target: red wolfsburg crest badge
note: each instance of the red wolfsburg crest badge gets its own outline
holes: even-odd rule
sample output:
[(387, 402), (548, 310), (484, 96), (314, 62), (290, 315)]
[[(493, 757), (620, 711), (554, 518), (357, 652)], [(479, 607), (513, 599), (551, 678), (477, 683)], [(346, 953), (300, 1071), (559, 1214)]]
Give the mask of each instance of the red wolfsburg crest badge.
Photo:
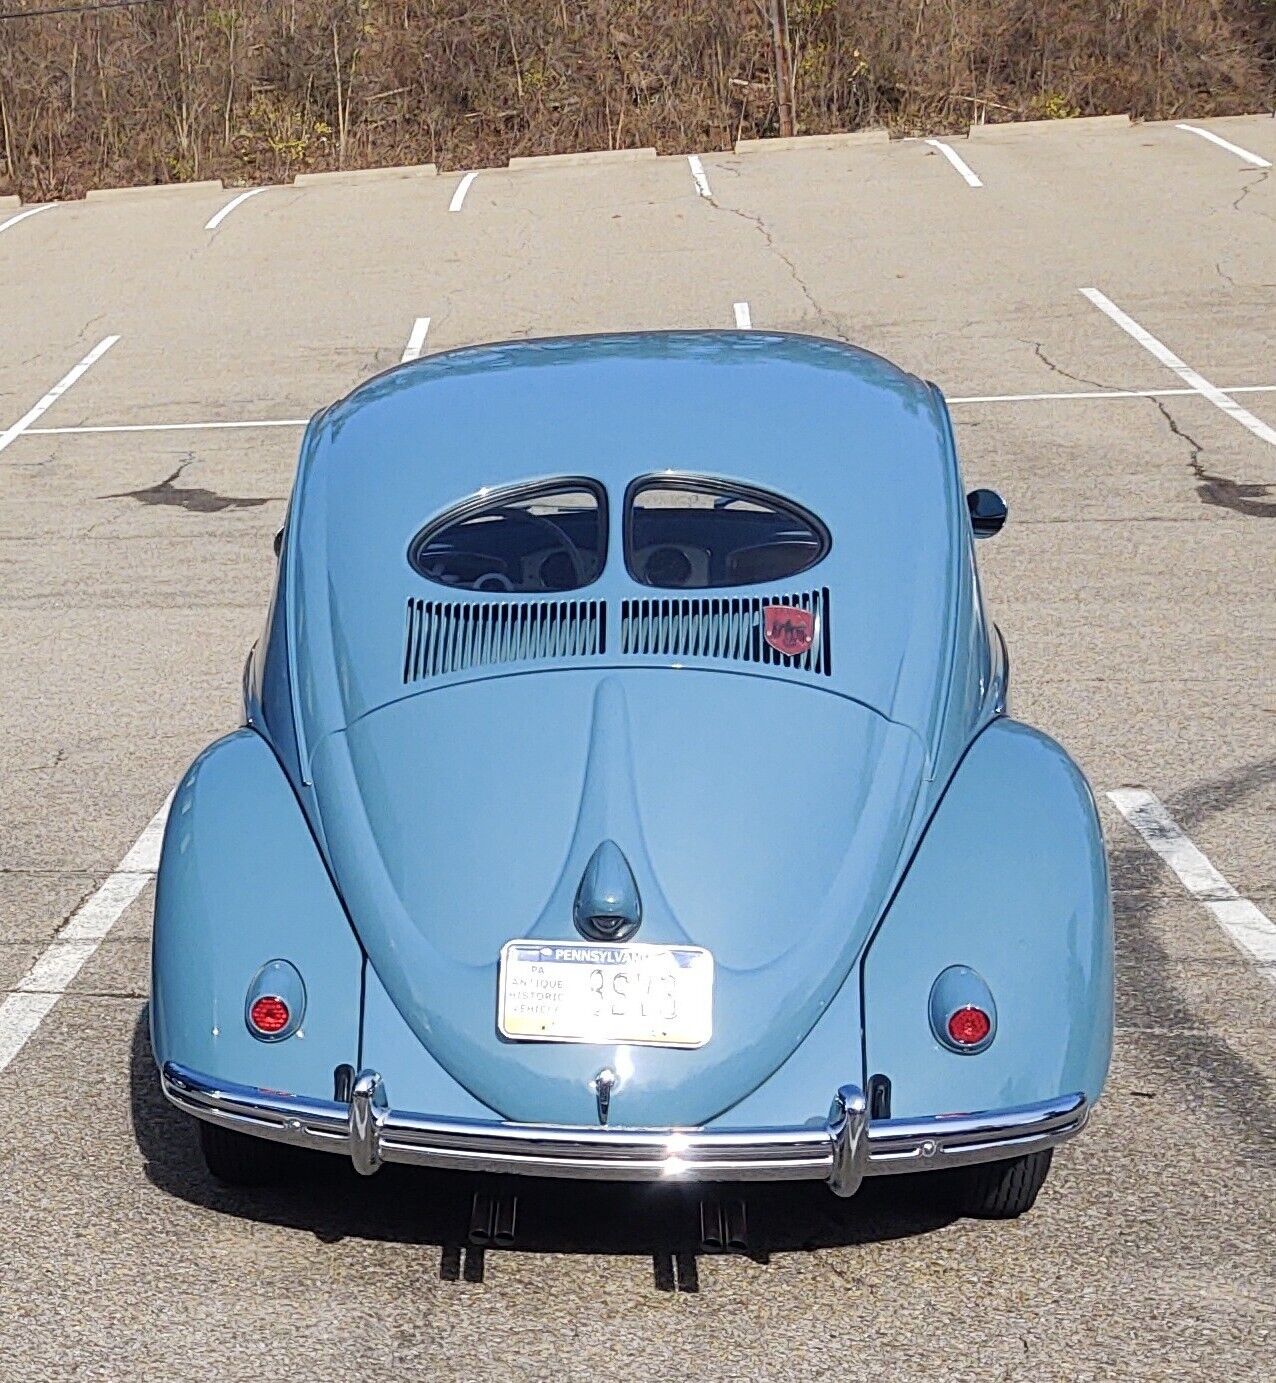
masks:
[(813, 644), (815, 633), (815, 620), (812, 612), (796, 607), (780, 604), (764, 606), (764, 636), (768, 644), (781, 655), (788, 657), (797, 657), (807, 652)]

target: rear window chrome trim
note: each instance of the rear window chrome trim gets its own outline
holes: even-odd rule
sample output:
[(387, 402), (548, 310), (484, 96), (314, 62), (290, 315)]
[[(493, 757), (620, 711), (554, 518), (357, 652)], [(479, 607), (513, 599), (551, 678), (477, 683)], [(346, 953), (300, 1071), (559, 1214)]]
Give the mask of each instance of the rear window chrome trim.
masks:
[[(647, 590), (715, 591), (744, 590), (749, 587), (771, 587), (811, 571), (827, 558), (834, 544), (829, 527), (810, 509), (790, 496), (754, 483), (706, 473), (678, 471), (656, 471), (635, 477), (626, 487), (623, 500), (623, 555), (626, 572), (632, 581)], [(633, 539), (634, 500), (643, 490), (656, 488), (728, 495), (747, 501), (751, 500), (788, 514), (808, 526), (820, 541), (819, 554), (804, 566), (780, 579), (719, 585), (702, 585), (682, 587), (657, 586), (642, 579), (631, 561), (635, 549)]]

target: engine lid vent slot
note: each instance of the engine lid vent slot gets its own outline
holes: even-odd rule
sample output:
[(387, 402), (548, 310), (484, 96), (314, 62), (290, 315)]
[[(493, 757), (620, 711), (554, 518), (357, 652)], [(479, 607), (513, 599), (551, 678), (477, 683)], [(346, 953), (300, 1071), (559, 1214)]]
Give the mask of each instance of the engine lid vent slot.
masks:
[(448, 602), (409, 597), (407, 603), (403, 677), (404, 684), (496, 665), (555, 659), (572, 659), (603, 654), (606, 648), (606, 606), (604, 601), (545, 601)]
[[(622, 654), (665, 658), (721, 660), (747, 662), (828, 676), (832, 674), (828, 587), (795, 594), (743, 597), (658, 598), (626, 600), (621, 603), (620, 650)], [(765, 637), (766, 618), (763, 611), (769, 606), (788, 606), (807, 613), (813, 622), (813, 638), (805, 651), (792, 655), (779, 652)]]

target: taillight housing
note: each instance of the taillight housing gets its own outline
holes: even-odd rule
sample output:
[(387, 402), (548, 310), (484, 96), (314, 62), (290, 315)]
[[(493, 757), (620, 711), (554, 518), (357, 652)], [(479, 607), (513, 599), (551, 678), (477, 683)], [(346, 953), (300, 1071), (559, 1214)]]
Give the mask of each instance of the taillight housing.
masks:
[(949, 1051), (965, 1055), (973, 1055), (985, 1050), (995, 1038), (997, 1027), (997, 1012), (991, 989), (981, 975), (970, 967), (955, 964), (942, 971), (933, 983), (929, 998), (929, 1020), (931, 1029), (938, 1042)]
[(296, 967), (286, 960), (277, 959), (266, 962), (253, 976), (245, 997), (244, 1020), (250, 1034), (262, 1042), (281, 1042), (299, 1031), (305, 1014), (306, 994), (304, 982)]

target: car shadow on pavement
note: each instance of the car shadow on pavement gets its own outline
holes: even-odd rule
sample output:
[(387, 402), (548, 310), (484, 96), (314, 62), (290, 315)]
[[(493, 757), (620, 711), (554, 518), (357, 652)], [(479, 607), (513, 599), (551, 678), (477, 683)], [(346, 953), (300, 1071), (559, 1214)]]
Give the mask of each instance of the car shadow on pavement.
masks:
[(250, 1189), (225, 1187), (211, 1178), (203, 1164), (192, 1120), (169, 1104), (159, 1089), (144, 1006), (135, 1025), (130, 1064), (130, 1100), (133, 1129), (149, 1181), (168, 1194), (223, 1214), (308, 1232), (327, 1243), (350, 1237), (438, 1247), (443, 1279), (482, 1280), (483, 1258), (470, 1239), (474, 1195), (518, 1192), (514, 1251), (651, 1256), (658, 1288), (696, 1291), (695, 1256), (705, 1251), (701, 1211), (702, 1196), (745, 1207), (746, 1222), (738, 1252), (762, 1264), (774, 1253), (807, 1251), (911, 1237), (939, 1229), (956, 1219), (939, 1180), (911, 1176), (868, 1183), (854, 1199), (840, 1201), (819, 1182), (734, 1187), (663, 1187), (523, 1179), (505, 1179), (387, 1165), (372, 1178), (359, 1177), (343, 1159), (319, 1153), (297, 1153), (297, 1174), (284, 1185)]

